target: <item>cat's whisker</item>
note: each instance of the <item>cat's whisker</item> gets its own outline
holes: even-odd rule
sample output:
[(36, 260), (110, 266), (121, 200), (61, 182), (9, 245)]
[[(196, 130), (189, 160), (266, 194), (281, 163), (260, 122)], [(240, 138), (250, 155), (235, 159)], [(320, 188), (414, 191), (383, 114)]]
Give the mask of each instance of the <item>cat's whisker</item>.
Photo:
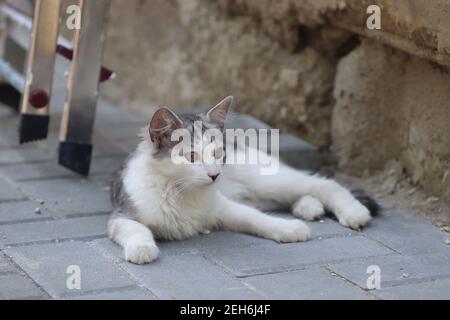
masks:
[(180, 183), (179, 183), (175, 186), (175, 190), (176, 192), (174, 196), (177, 197), (183, 192), (191, 187), (194, 183), (196, 179), (189, 179), (190, 184), (186, 183), (189, 181), (184, 181)]
[(171, 196), (175, 199), (193, 183), (187, 185), (187, 182), (193, 182), (200, 179), (196, 177), (185, 177), (175, 180), (174, 182), (170, 183), (166, 189), (166, 193), (170, 195), (173, 191), (174, 192)]

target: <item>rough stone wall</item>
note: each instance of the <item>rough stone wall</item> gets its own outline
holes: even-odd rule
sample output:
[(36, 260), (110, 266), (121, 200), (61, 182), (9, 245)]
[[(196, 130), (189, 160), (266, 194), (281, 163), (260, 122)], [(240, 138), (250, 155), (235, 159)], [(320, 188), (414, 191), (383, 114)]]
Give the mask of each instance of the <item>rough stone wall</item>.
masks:
[[(450, 67), (450, 3), (446, 0), (341, 0), (280, 0), (276, 1), (266, 0), (219, 0), (222, 7), (231, 12), (240, 14), (244, 13), (256, 17), (261, 23), (263, 29), (287, 46), (295, 42), (295, 29), (300, 25), (312, 28), (321, 28), (325, 26), (332, 26), (342, 28), (380, 41), (415, 55), (434, 60)], [(366, 11), (369, 5), (378, 5), (382, 11), (382, 30), (370, 31), (366, 28), (367, 16)]]
[[(210, 105), (227, 94), (234, 94), (239, 110), (251, 113), (275, 126), (303, 137), (324, 148), (331, 146), (340, 169), (355, 175), (369, 174), (381, 169), (392, 160), (397, 160), (413, 182), (450, 203), (450, 144), (448, 132), (450, 121), (450, 3), (445, 0), (287, 0), (143, 0), (137, 1), (113, 0), (106, 54), (106, 64), (118, 72), (118, 79), (103, 86), (103, 94), (121, 104), (135, 108), (147, 116), (159, 105)], [(369, 4), (378, 4), (382, 9), (382, 31), (369, 31), (365, 27), (367, 17), (366, 9)]]
[(415, 185), (419, 183), (434, 194), (443, 196), (450, 204), (450, 72), (441, 66), (409, 55), (367, 39), (355, 50), (339, 62), (334, 92), (336, 103), (333, 111), (332, 124), (333, 149), (338, 159), (340, 167), (354, 175), (358, 175), (383, 169), (389, 160), (398, 160)]

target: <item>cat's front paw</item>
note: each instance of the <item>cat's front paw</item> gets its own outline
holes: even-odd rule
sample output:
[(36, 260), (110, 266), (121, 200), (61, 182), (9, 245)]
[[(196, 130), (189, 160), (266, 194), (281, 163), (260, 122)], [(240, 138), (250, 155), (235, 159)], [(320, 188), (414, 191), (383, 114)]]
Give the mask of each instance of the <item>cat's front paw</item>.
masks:
[(306, 224), (301, 221), (297, 220), (283, 220), (283, 222), (278, 223), (276, 226), (276, 230), (272, 233), (271, 238), (277, 242), (286, 243), (301, 242), (305, 241), (309, 239), (311, 234), (309, 228)]
[(130, 262), (137, 264), (144, 264), (149, 263), (154, 260), (159, 256), (159, 250), (157, 246), (153, 242), (147, 241), (133, 241), (128, 243), (125, 247), (124, 251), (125, 255), (125, 259)]
[(356, 203), (345, 210), (339, 217), (339, 223), (345, 226), (353, 229), (358, 230), (362, 228), (368, 224), (371, 219), (371, 216), (369, 211), (366, 207), (359, 203)]

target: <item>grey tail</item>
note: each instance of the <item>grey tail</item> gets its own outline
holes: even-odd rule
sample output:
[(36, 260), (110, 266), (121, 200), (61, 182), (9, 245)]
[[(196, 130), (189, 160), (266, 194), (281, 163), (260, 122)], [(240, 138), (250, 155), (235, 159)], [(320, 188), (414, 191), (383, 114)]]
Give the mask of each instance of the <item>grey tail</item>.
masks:
[(368, 209), (372, 217), (374, 217), (378, 215), (380, 211), (381, 208), (378, 202), (364, 191), (361, 189), (352, 189), (351, 192), (354, 197), (363, 205)]

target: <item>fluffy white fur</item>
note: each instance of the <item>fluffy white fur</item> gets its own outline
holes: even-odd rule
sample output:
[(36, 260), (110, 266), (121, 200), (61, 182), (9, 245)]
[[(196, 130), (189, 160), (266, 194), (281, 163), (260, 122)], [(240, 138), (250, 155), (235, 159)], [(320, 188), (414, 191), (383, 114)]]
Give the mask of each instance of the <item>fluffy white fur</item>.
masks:
[[(307, 220), (317, 219), (324, 214), (324, 206), (332, 211), (342, 225), (357, 229), (367, 224), (371, 218), (368, 209), (355, 199), (349, 191), (334, 181), (293, 169), (281, 163), (278, 174), (274, 175), (260, 175), (259, 165), (229, 165), (221, 166), (198, 164), (174, 165), (169, 157), (155, 157), (155, 146), (147, 133), (128, 163), (122, 174), (124, 187), (136, 211), (132, 217), (114, 216), (110, 219), (108, 229), (111, 239), (123, 247), (126, 260), (139, 264), (147, 263), (157, 258), (159, 251), (153, 237), (174, 240), (182, 239), (213, 230), (227, 230), (252, 234), (279, 242), (299, 242), (307, 240), (310, 236), (310, 231), (307, 225), (299, 220), (288, 220), (266, 214), (260, 211), (267, 211), (282, 207), (292, 207), (293, 213), (296, 217)], [(215, 182), (209, 176), (219, 174)], [(265, 152), (261, 157), (270, 157)], [(252, 148), (250, 152), (260, 152)]]

